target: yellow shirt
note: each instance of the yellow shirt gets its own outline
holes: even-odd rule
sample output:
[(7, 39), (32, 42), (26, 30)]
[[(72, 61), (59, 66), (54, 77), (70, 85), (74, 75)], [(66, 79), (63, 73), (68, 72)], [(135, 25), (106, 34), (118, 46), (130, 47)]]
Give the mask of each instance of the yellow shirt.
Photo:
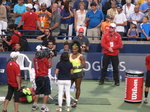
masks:
[(136, 5), (142, 5), (140, 4), (147, 2), (144, 0), (138, 0), (136, 3)]
[[(71, 63), (72, 63), (73, 67), (78, 66), (82, 65), (81, 64), (81, 62), (79, 58), (81, 58), (79, 57), (83, 55), (82, 54), (78, 55), (78, 57), (74, 59), (72, 57), (72, 53), (71, 53), (69, 58)], [(78, 69), (74, 69), (73, 73), (77, 73), (82, 71), (82, 69), (80, 68), (76, 68)]]

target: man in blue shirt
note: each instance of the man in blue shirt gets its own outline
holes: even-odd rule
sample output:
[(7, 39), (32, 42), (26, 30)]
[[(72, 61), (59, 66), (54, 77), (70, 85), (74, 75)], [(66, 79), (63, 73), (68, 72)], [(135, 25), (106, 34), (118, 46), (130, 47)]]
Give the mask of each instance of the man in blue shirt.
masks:
[(93, 2), (89, 5), (91, 6), (91, 10), (88, 11), (86, 17), (86, 21), (88, 21), (88, 27), (87, 36), (100, 36), (100, 26), (102, 22), (104, 19), (104, 15), (102, 11), (98, 9), (97, 8), (96, 6), (98, 5), (94, 2)]
[(15, 20), (15, 24), (18, 25), (22, 17), (22, 15), (25, 11), (26, 13), (26, 8), (24, 4), (23, 5), (24, 0), (18, 0), (18, 5), (17, 3), (14, 7), (14, 16), (16, 19)]
[(146, 0), (148, 1), (146, 2), (142, 4), (141, 3), (140, 10), (140, 11), (144, 13), (145, 15), (149, 10), (150, 12), (150, 0)]

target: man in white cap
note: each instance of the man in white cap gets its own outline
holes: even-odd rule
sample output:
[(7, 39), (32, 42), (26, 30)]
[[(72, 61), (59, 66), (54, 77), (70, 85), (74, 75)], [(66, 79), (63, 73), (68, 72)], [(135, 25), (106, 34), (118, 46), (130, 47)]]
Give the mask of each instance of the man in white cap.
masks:
[(19, 52), (18, 54), (18, 52), (13, 52), (10, 54), (10, 58), (13, 59), (7, 64), (6, 71), (8, 79), (8, 90), (5, 100), (3, 110), (2, 112), (7, 112), (7, 108), (8, 104), (11, 99), (13, 94), (14, 94), (14, 112), (18, 112), (18, 108), (19, 104), (20, 93), (19, 91), (21, 87), (21, 84), (22, 80), (21, 82), (20, 68), (18, 64), (17, 65), (16, 61), (18, 57)]
[[(36, 30), (36, 28), (37, 26), (39, 30), (43, 31), (40, 26), (40, 23), (38, 19), (38, 15), (30, 9), (34, 8), (33, 7), (33, 6), (30, 2), (29, 4), (25, 4), (27, 12), (25, 12), (22, 16), (22, 18), (19, 24), (18, 25), (19, 28), (22, 24), (23, 23), (24, 23), (23, 26), (23, 30)], [(32, 36), (33, 33), (34, 32), (30, 33), (32, 32), (24, 32), (24, 35), (30, 35), (31, 34)]]
[(110, 29), (109, 27), (110, 31), (109, 32), (104, 34), (101, 41), (101, 45), (103, 49), (104, 56), (103, 57), (103, 64), (101, 72), (101, 76), (100, 80), (99, 85), (103, 85), (104, 84), (104, 80), (106, 76), (107, 72), (107, 69), (110, 62), (111, 61), (113, 68), (113, 75), (115, 83), (114, 85), (118, 86), (120, 85), (119, 81), (119, 77), (118, 75), (119, 71), (118, 70), (119, 60), (118, 56), (119, 52), (120, 47), (121, 49), (122, 44), (122, 40), (120, 34), (119, 35), (116, 31), (115, 33), (116, 25), (115, 23), (111, 23), (110, 25)]

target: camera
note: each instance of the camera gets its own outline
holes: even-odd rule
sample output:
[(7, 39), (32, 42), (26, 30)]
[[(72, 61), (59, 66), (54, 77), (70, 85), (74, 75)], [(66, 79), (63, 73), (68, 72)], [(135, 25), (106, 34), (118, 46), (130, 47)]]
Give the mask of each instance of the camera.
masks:
[(52, 58), (53, 57), (57, 56), (57, 50), (53, 50), (48, 48), (41, 45), (38, 45), (36, 48), (37, 51), (36, 52), (35, 56), (39, 58), (44, 58), (45, 57), (49, 58), (51, 54)]
[(9, 30), (8, 29), (6, 30), (0, 30), (5, 33), (6, 36), (10, 37), (14, 34)]

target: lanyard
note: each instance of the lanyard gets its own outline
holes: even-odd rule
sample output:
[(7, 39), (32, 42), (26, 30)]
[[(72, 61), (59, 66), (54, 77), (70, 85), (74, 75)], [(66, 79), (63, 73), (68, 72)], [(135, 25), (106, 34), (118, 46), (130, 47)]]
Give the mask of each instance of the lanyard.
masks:
[[(40, 20), (43, 21), (45, 20), (47, 11), (44, 12), (44, 18), (43, 15), (40, 17)], [(42, 14), (42, 11), (41, 12)]]

